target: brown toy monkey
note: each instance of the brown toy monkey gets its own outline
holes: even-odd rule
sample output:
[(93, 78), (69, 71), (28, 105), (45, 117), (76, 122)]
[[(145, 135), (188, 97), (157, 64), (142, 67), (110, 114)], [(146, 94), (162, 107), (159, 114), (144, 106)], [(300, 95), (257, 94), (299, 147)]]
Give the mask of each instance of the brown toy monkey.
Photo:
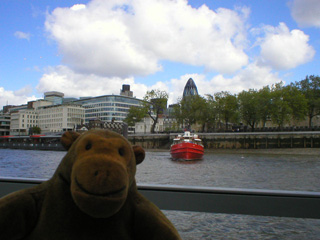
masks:
[(0, 199), (0, 239), (6, 240), (19, 239), (45, 240), (102, 239), (106, 240), (111, 239), (137, 239), (145, 240), (158, 239), (168, 240), (175, 239), (181, 239), (176, 229), (157, 207), (138, 192), (135, 180), (136, 166), (144, 160), (145, 152), (141, 147), (131, 145), (125, 138), (118, 134), (107, 130), (91, 130), (81, 135), (74, 132), (66, 132), (61, 139), (62, 144), (68, 151), (58, 167), (52, 178), (38, 186), (12, 193)]

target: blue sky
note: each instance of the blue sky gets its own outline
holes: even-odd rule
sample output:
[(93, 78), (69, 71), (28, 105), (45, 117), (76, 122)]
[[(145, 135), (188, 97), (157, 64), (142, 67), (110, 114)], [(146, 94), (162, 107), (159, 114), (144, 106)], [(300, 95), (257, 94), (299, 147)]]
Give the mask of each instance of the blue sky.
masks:
[(130, 84), (135, 97), (142, 98), (147, 90), (160, 89), (169, 92), (169, 103), (174, 103), (179, 98), (188, 79), (193, 78), (201, 95), (212, 94), (221, 91), (235, 93), (252, 88), (256, 89), (282, 81), (288, 83), (302, 80), (307, 75), (319, 75), (320, 27), (320, 0), (241, 0), (194, 0), (190, 1), (180, 0), (173, 1), (167, 0), (110, 0), (74, 1), (34, 0), (30, 1), (14, 0), (1, 0), (0, 8), (0, 108), (8, 103), (14, 105), (41, 98), (46, 91), (62, 91), (67, 97), (96, 96), (110, 94), (119, 94), (122, 84)]

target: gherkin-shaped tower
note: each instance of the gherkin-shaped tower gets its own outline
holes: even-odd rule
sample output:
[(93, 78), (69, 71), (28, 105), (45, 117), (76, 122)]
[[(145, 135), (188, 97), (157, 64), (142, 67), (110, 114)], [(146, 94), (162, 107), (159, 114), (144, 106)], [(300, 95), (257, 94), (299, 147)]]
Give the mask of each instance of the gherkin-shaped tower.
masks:
[(189, 78), (189, 79), (186, 84), (183, 92), (183, 97), (198, 95), (198, 92), (197, 87), (195, 83), (192, 78)]

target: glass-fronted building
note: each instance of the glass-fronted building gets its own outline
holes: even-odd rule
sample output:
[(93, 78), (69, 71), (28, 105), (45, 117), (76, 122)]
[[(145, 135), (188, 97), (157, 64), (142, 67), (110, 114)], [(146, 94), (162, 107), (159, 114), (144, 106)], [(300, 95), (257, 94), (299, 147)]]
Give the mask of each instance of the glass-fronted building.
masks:
[(81, 105), (85, 108), (85, 123), (88, 124), (90, 120), (100, 119), (101, 121), (108, 122), (114, 121), (117, 122), (123, 122), (127, 115), (131, 106), (141, 106), (142, 100), (133, 97), (117, 95), (105, 95), (103, 96), (93, 97), (81, 99), (73, 102), (73, 103)]
[(183, 97), (198, 95), (198, 92), (197, 87), (193, 79), (191, 78), (190, 77), (186, 84), (183, 92)]
[(0, 113), (0, 136), (9, 135), (10, 131), (10, 124), (11, 118), (9, 113), (3, 113), (1, 110)]
[(59, 92), (55, 91), (51, 91), (49, 92), (45, 92), (44, 95), (44, 100), (51, 102), (52, 102), (53, 105), (61, 105), (63, 101), (64, 95), (64, 93)]

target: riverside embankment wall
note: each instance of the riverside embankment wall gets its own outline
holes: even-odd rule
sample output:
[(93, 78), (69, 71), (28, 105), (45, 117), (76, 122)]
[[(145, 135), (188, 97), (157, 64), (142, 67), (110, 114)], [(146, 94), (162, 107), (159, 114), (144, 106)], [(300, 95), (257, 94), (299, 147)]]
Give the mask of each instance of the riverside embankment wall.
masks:
[[(320, 132), (311, 131), (309, 132), (278, 132), (240, 133), (198, 133), (199, 137), (202, 139), (205, 149), (264, 149), (287, 148), (320, 148)], [(146, 149), (169, 149), (172, 141), (177, 134), (136, 134), (134, 135), (129, 135), (128, 139), (132, 144), (141, 146)], [(21, 142), (12, 142), (0, 143), (0, 148), (20, 149), (37, 150), (64, 150), (57, 137), (53, 143), (39, 143), (37, 144)]]
[[(198, 133), (199, 137), (202, 139), (205, 149), (262, 149), (285, 148), (320, 148), (320, 132), (265, 132), (267, 133), (260, 132), (258, 133)], [(172, 140), (177, 134), (142, 134), (140, 135), (129, 135), (127, 139), (134, 144), (139, 145), (147, 149), (169, 149)]]

